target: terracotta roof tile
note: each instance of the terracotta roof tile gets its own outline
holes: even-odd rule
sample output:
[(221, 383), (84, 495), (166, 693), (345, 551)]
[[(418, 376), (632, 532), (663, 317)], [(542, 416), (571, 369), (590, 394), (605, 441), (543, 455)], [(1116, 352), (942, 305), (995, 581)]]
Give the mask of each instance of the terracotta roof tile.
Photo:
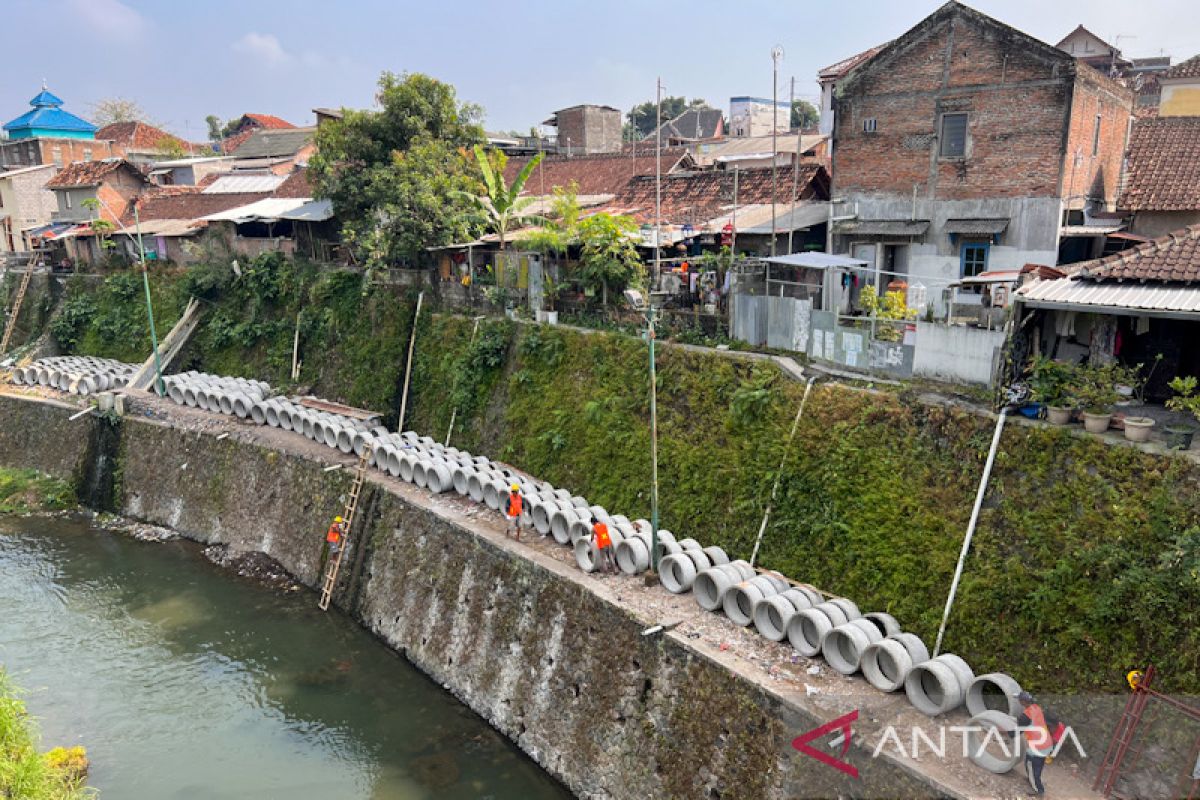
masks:
[[(164, 193), (150, 192), (143, 195), (138, 202), (139, 217), (143, 221), (163, 219), (193, 219), (245, 205), (268, 197), (270, 193), (208, 194), (198, 191), (187, 192)], [(133, 218), (130, 212), (123, 221), (126, 225), (133, 225)], [(195, 189), (199, 187), (185, 187)]]
[(273, 193), (272, 197), (291, 198), (308, 198), (313, 197), (313, 191), (307, 177), (307, 169), (298, 169), (290, 174), (286, 179)]
[(189, 143), (159, 128), (140, 121), (113, 123), (98, 129), (95, 135), (96, 139), (107, 139), (126, 149), (149, 150), (161, 149), (165, 142), (177, 144), (190, 152), (193, 148)]
[[(547, 156), (532, 173), (525, 187), (525, 194), (541, 194), (543, 183), (547, 194), (554, 188), (569, 186), (573, 181), (577, 183), (579, 195), (617, 194), (634, 175), (654, 175), (656, 168), (656, 158), (653, 146), (642, 144), (635, 153), (627, 152), (570, 156)], [(686, 156), (686, 148), (662, 148), (662, 169), (665, 176)], [(530, 158), (509, 158), (504, 176), (510, 183)]]
[(1200, 223), (1104, 258), (1078, 264), (1077, 274), (1096, 280), (1153, 282), (1200, 283)]
[(276, 116), (263, 114), (248, 113), (243, 115), (244, 117), (254, 121), (261, 127), (271, 129), (284, 129), (296, 127), (293, 124)]
[(1132, 127), (1125, 179), (1118, 206), (1122, 211), (1167, 211), (1200, 210), (1200, 117), (1156, 117), (1136, 120)]
[(95, 186), (102, 182), (105, 177), (123, 168), (127, 169), (143, 180), (144, 176), (140, 171), (123, 159), (104, 159), (104, 160), (85, 162), (74, 162), (65, 166), (51, 179), (46, 184), (46, 188), (50, 189), (76, 187)]
[(1193, 78), (1200, 77), (1200, 55), (1198, 55), (1177, 64), (1166, 71), (1162, 76), (1164, 79), (1183, 78)]
[(890, 43), (889, 41), (844, 59), (834, 64), (823, 68), (818, 71), (818, 78), (838, 78), (844, 76), (854, 68), (870, 59)]

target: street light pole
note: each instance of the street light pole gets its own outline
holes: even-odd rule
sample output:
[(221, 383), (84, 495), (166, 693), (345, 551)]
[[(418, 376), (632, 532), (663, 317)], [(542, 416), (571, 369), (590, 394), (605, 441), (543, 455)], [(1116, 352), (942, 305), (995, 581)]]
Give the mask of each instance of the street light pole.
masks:
[(777, 139), (778, 125), (778, 93), (777, 78), (779, 61), (783, 58), (784, 52), (782, 46), (776, 45), (771, 52), (773, 64), (772, 119), (772, 158), (771, 173), (772, 181), (771, 204), (771, 230), (770, 253), (773, 258), (776, 254), (776, 247), (777, 225), (776, 220), (778, 145)]
[(656, 308), (651, 304), (647, 313), (647, 337), (649, 348), (650, 404), (651, 424), (652, 489), (651, 502), (651, 563), (653, 573), (658, 572), (660, 558), (658, 533), (659, 527), (658, 488), (657, 420), (656, 399), (657, 388), (656, 381), (655, 334)]

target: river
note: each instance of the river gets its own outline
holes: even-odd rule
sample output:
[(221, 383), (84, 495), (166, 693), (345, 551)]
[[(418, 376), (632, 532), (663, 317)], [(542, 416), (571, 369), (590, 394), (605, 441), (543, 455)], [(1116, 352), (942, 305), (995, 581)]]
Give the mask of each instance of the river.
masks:
[(341, 614), (319, 612), (313, 593), (272, 590), (210, 564), (196, 544), (180, 540), (148, 544), (74, 520), (0, 517), (0, 658), (40, 724), (44, 746), (83, 744), (93, 764), (88, 783), (113, 800), (167, 799), (356, 798), (481, 798), (535, 800), (570, 797), (568, 792), (460, 702)]

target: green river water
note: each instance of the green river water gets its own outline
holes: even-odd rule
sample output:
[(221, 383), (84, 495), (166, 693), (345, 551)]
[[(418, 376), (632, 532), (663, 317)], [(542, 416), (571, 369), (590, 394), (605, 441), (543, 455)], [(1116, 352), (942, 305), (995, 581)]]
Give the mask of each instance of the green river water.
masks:
[(313, 593), (275, 591), (213, 566), (191, 542), (144, 543), (76, 521), (0, 517), (0, 659), (40, 724), (44, 746), (84, 744), (93, 765), (89, 781), (105, 800), (303, 798), (481, 798), (535, 800), (570, 797), (567, 791), (463, 705), (341, 614), (318, 612)]

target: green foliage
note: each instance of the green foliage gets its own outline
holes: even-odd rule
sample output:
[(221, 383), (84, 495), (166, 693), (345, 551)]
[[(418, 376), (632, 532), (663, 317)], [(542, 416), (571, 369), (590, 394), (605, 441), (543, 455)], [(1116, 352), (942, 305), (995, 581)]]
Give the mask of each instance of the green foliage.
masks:
[[(639, 139), (653, 132), (656, 128), (658, 116), (658, 108), (654, 100), (649, 100), (634, 107), (627, 115), (628, 122)], [(664, 123), (693, 108), (705, 109), (713, 107), (708, 102), (700, 98), (695, 98), (688, 102), (684, 96), (662, 98), (661, 119)]]
[(814, 128), (818, 125), (820, 113), (816, 106), (805, 100), (792, 100), (791, 107), (789, 125), (792, 129), (800, 128), (806, 130)]
[(1177, 394), (1166, 401), (1166, 405), (1169, 409), (1191, 413), (1200, 422), (1200, 397), (1197, 393), (1197, 378), (1193, 376), (1177, 376), (1171, 380), (1168, 386)]
[(1136, 386), (1141, 365), (1133, 368), (1126, 367), (1114, 362), (1107, 364), (1088, 364), (1074, 367), (1068, 389), (1069, 395), (1084, 411), (1095, 414), (1108, 413), (1121, 396), (1115, 389), (1118, 384), (1132, 386)]
[(66, 509), (75, 506), (75, 498), (73, 490), (69, 484), (33, 470), (19, 470), (0, 467), (0, 514), (25, 513), (36, 511), (53, 511)]
[(631, 218), (600, 212), (580, 221), (578, 228), (582, 249), (579, 277), (585, 286), (605, 293), (622, 291), (628, 287), (641, 285), (642, 266), (635, 242), (637, 226)]
[(482, 140), (479, 108), (457, 102), (453, 87), (425, 75), (384, 73), (379, 80), (378, 110), (346, 110), (343, 119), (327, 122), (316, 133), (317, 151), (309, 165), (316, 196), (331, 199), (348, 241), (357, 246), (371, 267), (410, 262), (430, 247), (463, 240), (469, 234), (465, 194), (476, 191), (478, 184), (470, 175), (467, 148)]
[[(860, 303), (867, 316), (886, 321), (902, 321), (916, 319), (917, 311), (907, 307), (905, 293), (898, 290), (886, 291), (881, 299), (875, 286), (867, 285), (860, 293)], [(875, 338), (880, 341), (900, 341), (902, 334), (899, 328), (885, 323), (876, 329)]]
[(0, 796), (25, 800), (78, 800), (96, 795), (93, 791), (82, 786), (86, 771), (86, 759), (81, 748), (62, 749), (58, 748), (44, 755), (38, 753), (38, 737), (35, 726), (6, 673), (0, 669)]
[(1069, 401), (1069, 389), (1074, 377), (1074, 365), (1044, 356), (1036, 356), (1029, 366), (1030, 387), (1033, 399), (1049, 406), (1064, 407)]
[(473, 150), (486, 193), (481, 196), (465, 192), (459, 192), (460, 198), (474, 206), (483, 216), (486, 223), (499, 237), (499, 250), (505, 250), (509, 227), (531, 217), (526, 211), (536, 198), (519, 196), (532, 172), (542, 160), (544, 154), (539, 153), (527, 162), (518, 173), (510, 186), (503, 175), (507, 160), (506, 154), (498, 150), (486, 151), (477, 144)]

